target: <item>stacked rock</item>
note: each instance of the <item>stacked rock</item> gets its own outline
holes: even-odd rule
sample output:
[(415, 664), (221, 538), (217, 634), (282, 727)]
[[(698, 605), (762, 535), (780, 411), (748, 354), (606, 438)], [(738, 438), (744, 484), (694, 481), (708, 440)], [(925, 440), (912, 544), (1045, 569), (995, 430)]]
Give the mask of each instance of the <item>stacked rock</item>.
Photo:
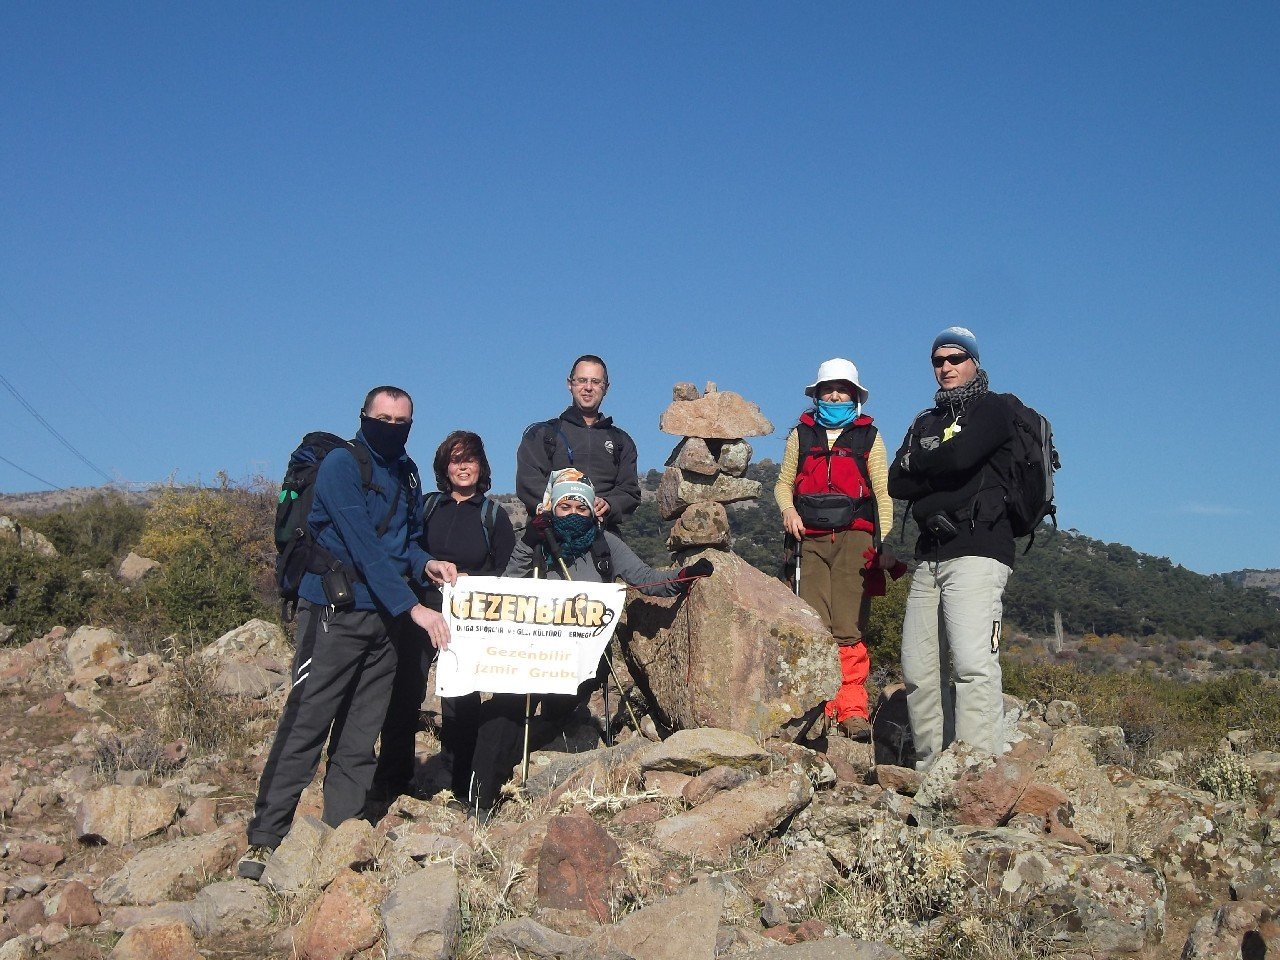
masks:
[(664, 520), (678, 518), (666, 543), (674, 553), (705, 548), (729, 549), (730, 543), (728, 519), (724, 504), (758, 498), (762, 484), (744, 477), (753, 451), (744, 438), (771, 434), (775, 428), (761, 413), (758, 406), (731, 391), (718, 391), (715, 383), (708, 383), (702, 395), (692, 383), (677, 383), (673, 390), (673, 401), (660, 418), (660, 431), (683, 438), (668, 458), (658, 494), (659, 513)]

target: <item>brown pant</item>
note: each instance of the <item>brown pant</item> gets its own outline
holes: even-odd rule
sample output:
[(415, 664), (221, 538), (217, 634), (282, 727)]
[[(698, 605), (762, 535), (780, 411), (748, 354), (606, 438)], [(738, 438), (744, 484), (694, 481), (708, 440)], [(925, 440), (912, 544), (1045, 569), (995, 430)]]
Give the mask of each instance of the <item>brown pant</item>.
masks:
[(846, 646), (862, 642), (870, 607), (870, 598), (864, 594), (864, 582), (861, 572), (865, 564), (864, 552), (872, 547), (872, 534), (863, 531), (848, 530), (806, 537), (801, 554), (799, 596), (817, 611), (839, 645)]

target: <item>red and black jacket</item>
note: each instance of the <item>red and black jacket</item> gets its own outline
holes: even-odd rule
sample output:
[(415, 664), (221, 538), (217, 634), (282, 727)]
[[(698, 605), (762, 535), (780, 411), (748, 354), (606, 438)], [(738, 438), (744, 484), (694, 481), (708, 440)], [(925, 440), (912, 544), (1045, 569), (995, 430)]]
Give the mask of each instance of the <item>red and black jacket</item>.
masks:
[[(794, 492), (796, 496), (823, 494), (842, 494), (854, 500), (854, 521), (845, 528), (876, 534), (876, 503), (869, 477), (867, 458), (877, 434), (871, 416), (861, 415), (842, 430), (835, 443), (828, 447), (826, 429), (817, 425), (811, 410), (801, 415), (797, 425), (798, 459)], [(814, 534), (830, 534), (828, 530), (808, 531)]]

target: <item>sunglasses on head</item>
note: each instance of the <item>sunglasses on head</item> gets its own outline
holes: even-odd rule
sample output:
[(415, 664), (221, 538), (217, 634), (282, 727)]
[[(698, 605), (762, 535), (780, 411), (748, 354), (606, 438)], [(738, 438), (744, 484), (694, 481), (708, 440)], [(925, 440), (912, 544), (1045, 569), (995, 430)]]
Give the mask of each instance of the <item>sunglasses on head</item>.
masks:
[(932, 357), (932, 364), (934, 368), (940, 368), (945, 364), (950, 364), (953, 366), (958, 366), (966, 362), (972, 358), (968, 353), (959, 353), (957, 354), (945, 355)]

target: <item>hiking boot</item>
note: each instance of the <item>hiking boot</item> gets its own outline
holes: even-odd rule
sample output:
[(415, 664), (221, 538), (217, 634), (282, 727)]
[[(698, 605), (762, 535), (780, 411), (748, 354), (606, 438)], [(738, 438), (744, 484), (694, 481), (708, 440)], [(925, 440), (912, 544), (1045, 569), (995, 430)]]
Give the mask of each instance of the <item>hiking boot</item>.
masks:
[(274, 848), (263, 845), (251, 845), (238, 862), (236, 872), (238, 877), (255, 881), (259, 881), (265, 871), (266, 863), (274, 853)]
[(868, 742), (871, 738), (872, 728), (869, 719), (855, 715), (840, 721), (838, 725), (841, 733), (850, 739), (861, 742)]

